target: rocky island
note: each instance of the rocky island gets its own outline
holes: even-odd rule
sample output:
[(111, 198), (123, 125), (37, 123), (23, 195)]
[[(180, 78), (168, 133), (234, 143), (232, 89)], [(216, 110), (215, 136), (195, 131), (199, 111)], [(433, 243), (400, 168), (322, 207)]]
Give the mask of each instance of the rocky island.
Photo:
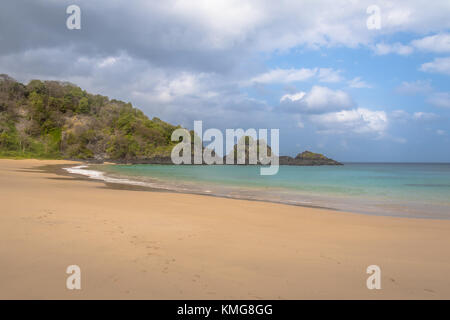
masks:
[(321, 154), (308, 151), (303, 152), (298, 154), (295, 158), (288, 156), (279, 156), (279, 164), (282, 165), (311, 166), (326, 165), (344, 165), (339, 162), (329, 158)]

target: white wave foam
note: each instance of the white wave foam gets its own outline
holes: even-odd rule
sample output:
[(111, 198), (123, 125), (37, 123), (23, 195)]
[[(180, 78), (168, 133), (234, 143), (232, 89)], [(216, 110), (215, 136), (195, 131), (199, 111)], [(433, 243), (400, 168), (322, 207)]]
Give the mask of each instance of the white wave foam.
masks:
[(62, 168), (70, 173), (75, 174), (83, 175), (95, 180), (99, 180), (111, 183), (126, 184), (147, 187), (163, 189), (168, 189), (161, 186), (154, 184), (146, 182), (136, 181), (127, 179), (110, 177), (106, 176), (103, 172), (95, 170), (87, 169), (89, 167), (86, 165), (77, 166), (68, 168)]
[(105, 178), (104, 174), (103, 173), (99, 171), (83, 169), (89, 167), (86, 165), (79, 165), (81, 166), (77, 166), (69, 168), (62, 168), (65, 170), (70, 173), (83, 175), (93, 179), (100, 180), (104, 180)]

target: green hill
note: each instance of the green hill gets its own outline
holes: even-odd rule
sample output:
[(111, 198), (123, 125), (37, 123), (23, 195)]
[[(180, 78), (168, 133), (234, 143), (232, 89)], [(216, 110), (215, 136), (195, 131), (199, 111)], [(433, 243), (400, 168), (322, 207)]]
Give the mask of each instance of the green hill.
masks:
[(139, 110), (135, 108), (129, 103), (110, 99), (104, 96), (90, 94), (75, 85), (65, 82), (32, 80), (26, 86), (5, 75), (0, 75), (0, 156), (6, 157), (61, 158), (134, 161), (142, 159), (161, 158), (169, 158), (172, 147), (177, 143), (170, 140), (171, 134), (176, 127), (157, 118), (150, 119)]

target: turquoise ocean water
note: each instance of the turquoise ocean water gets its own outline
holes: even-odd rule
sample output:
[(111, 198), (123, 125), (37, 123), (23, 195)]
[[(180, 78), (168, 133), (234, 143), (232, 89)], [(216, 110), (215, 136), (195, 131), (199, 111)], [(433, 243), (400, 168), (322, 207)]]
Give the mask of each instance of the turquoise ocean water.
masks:
[(155, 165), (110, 165), (92, 166), (88, 169), (103, 171), (106, 177), (130, 183), (183, 192), (205, 194), (227, 197), (279, 202), (297, 205), (316, 206), (369, 214), (410, 217), (450, 219), (450, 164), (387, 164), (347, 163), (343, 166), (324, 166), (312, 167), (280, 166), (278, 174), (271, 176), (260, 176), (259, 166), (235, 166)]

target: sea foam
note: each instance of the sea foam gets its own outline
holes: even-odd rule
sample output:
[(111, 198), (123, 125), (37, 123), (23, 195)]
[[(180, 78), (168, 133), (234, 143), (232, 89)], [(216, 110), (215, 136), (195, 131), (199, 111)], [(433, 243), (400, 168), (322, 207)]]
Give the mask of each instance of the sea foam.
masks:
[(90, 179), (99, 180), (111, 183), (124, 184), (147, 187), (156, 188), (163, 188), (161, 187), (149, 182), (134, 181), (128, 179), (111, 177), (107, 176), (103, 172), (95, 170), (89, 169), (87, 165), (81, 165), (79, 166), (64, 168), (63, 169), (72, 174), (77, 174), (89, 177)]

